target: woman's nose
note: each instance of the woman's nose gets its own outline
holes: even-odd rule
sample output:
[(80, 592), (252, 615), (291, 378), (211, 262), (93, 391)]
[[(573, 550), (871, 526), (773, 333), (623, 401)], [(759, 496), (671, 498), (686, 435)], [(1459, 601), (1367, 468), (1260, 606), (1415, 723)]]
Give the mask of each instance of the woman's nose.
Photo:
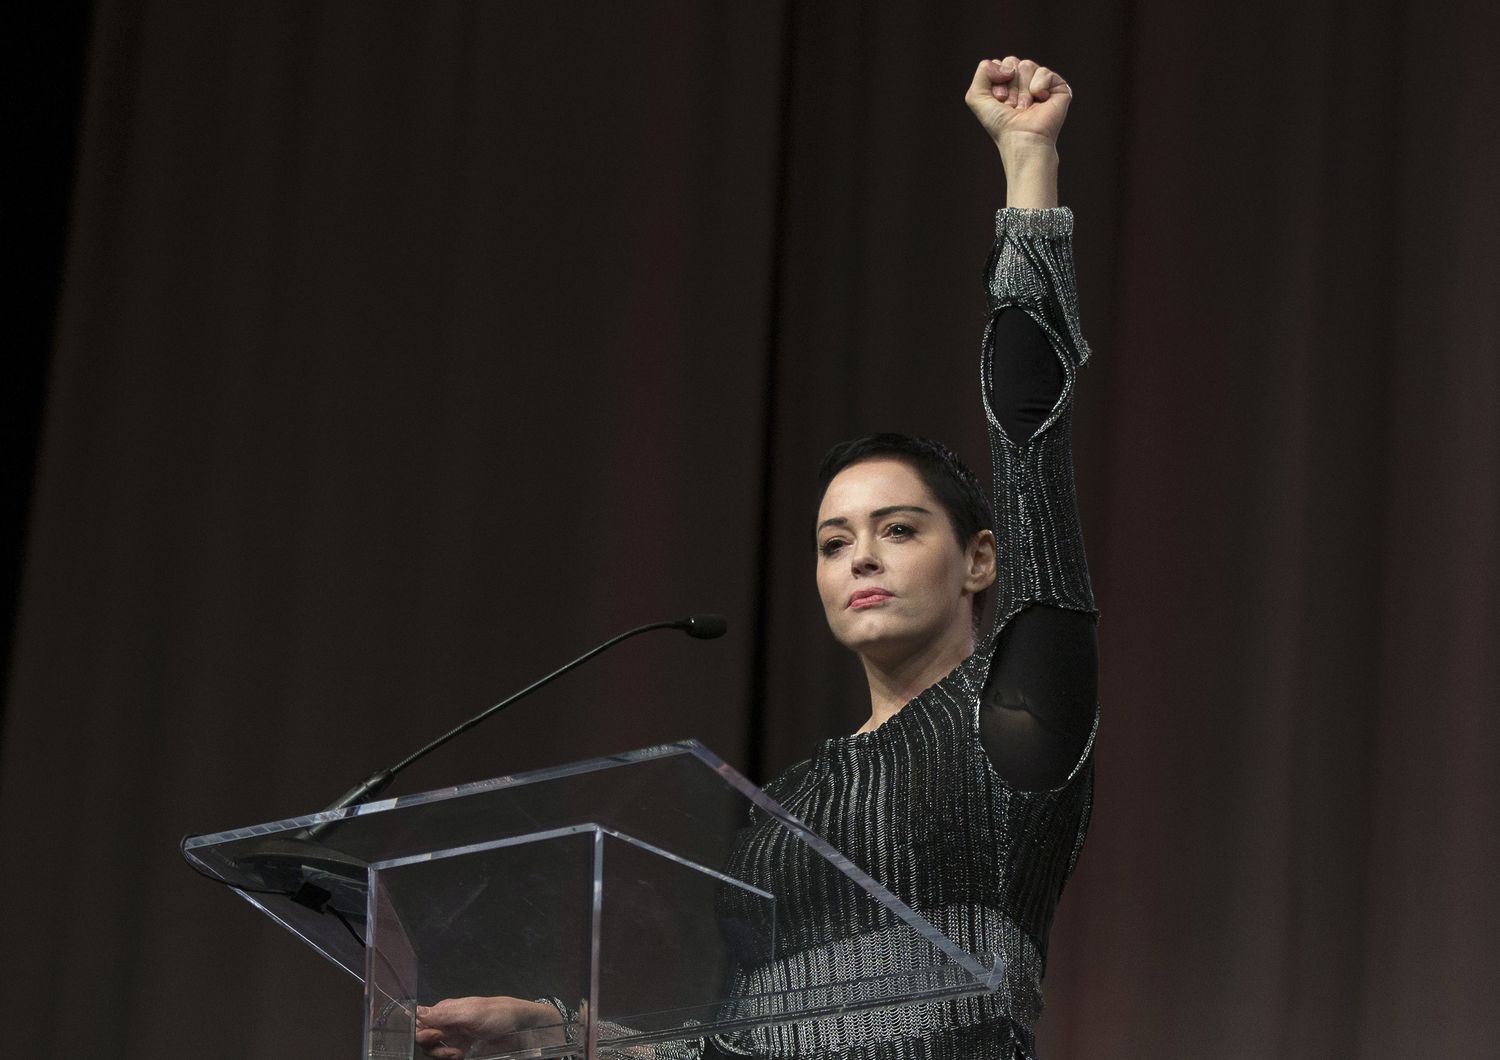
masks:
[(871, 573), (880, 569), (880, 562), (871, 544), (862, 542), (853, 549), (851, 557), (852, 570), (856, 573), (863, 574)]

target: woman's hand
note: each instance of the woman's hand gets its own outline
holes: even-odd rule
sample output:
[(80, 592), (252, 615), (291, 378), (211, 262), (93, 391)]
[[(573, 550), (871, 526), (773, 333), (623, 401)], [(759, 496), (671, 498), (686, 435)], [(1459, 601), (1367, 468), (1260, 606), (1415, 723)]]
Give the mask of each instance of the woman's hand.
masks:
[(1056, 144), (1072, 98), (1071, 88), (1061, 76), (1031, 60), (1010, 56), (1002, 60), (986, 60), (980, 63), (964, 100), (999, 149), (1007, 178), (1007, 205), (1043, 208), (1057, 206), (1056, 177), (1058, 159)]
[(430, 1006), (418, 1006), (415, 1041), (429, 1055), (439, 1060), (461, 1060), (475, 1044), (488, 1043), (505, 1048), (532, 1048), (564, 1042), (565, 1038), (558, 1011), (551, 1005), (504, 996), (489, 997), (468, 997), (441, 1000)]
[(1002, 153), (1010, 146), (1018, 149), (1055, 148), (1072, 96), (1071, 88), (1061, 76), (1031, 60), (1011, 56), (1001, 60), (987, 60), (980, 63), (965, 98), (968, 105)]

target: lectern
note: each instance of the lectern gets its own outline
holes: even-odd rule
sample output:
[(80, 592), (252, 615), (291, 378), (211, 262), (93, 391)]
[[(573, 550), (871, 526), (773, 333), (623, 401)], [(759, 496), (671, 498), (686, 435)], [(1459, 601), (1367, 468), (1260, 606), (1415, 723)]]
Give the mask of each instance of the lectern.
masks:
[[(996, 955), (967, 953), (702, 745), (690, 741), (188, 839), (184, 855), (364, 984), (364, 1058), (423, 1057), (414, 1040), (415, 1008), (446, 998), (501, 995), (557, 1000), (556, 1024), (476, 1043), (470, 1057), (630, 1056), (654, 1060), (690, 1056), (707, 1035), (733, 1035), (742, 1042), (777, 1026), (827, 1021), (845, 1012), (978, 994), (999, 988), (1004, 967)], [(832, 906), (865, 927), (832, 953), (798, 954), (785, 886), (805, 886), (813, 877)], [(768, 836), (799, 870), (743, 880), (744, 851)]]

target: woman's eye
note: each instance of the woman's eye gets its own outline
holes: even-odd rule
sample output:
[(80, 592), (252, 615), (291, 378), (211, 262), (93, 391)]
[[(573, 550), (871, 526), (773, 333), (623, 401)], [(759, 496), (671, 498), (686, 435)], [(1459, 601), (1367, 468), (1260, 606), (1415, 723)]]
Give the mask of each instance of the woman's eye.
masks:
[(842, 539), (828, 539), (819, 545), (819, 550), (820, 554), (826, 557), (834, 554), (843, 546), (844, 542)]
[(915, 533), (915, 529), (904, 524), (894, 524), (887, 528), (887, 535), (894, 537), (907, 537), (911, 536)]

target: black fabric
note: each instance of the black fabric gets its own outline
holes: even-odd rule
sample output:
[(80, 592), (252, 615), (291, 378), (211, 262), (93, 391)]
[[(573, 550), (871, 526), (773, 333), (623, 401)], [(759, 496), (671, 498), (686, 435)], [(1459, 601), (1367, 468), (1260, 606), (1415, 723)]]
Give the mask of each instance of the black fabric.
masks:
[(1046, 790), (1064, 783), (1089, 744), (1098, 701), (1098, 660), (1095, 618), (1087, 613), (1045, 606), (1033, 606), (1017, 614), (1002, 631), (981, 701), (979, 716), (981, 741), (992, 765), (1009, 784), (1022, 790)]
[(992, 374), (991, 407), (1008, 437), (1017, 442), (1026, 440), (1049, 416), (1063, 388), (1065, 377), (1062, 364), (1048, 342), (1047, 336), (1025, 310), (1011, 306), (998, 312), (989, 334)]

